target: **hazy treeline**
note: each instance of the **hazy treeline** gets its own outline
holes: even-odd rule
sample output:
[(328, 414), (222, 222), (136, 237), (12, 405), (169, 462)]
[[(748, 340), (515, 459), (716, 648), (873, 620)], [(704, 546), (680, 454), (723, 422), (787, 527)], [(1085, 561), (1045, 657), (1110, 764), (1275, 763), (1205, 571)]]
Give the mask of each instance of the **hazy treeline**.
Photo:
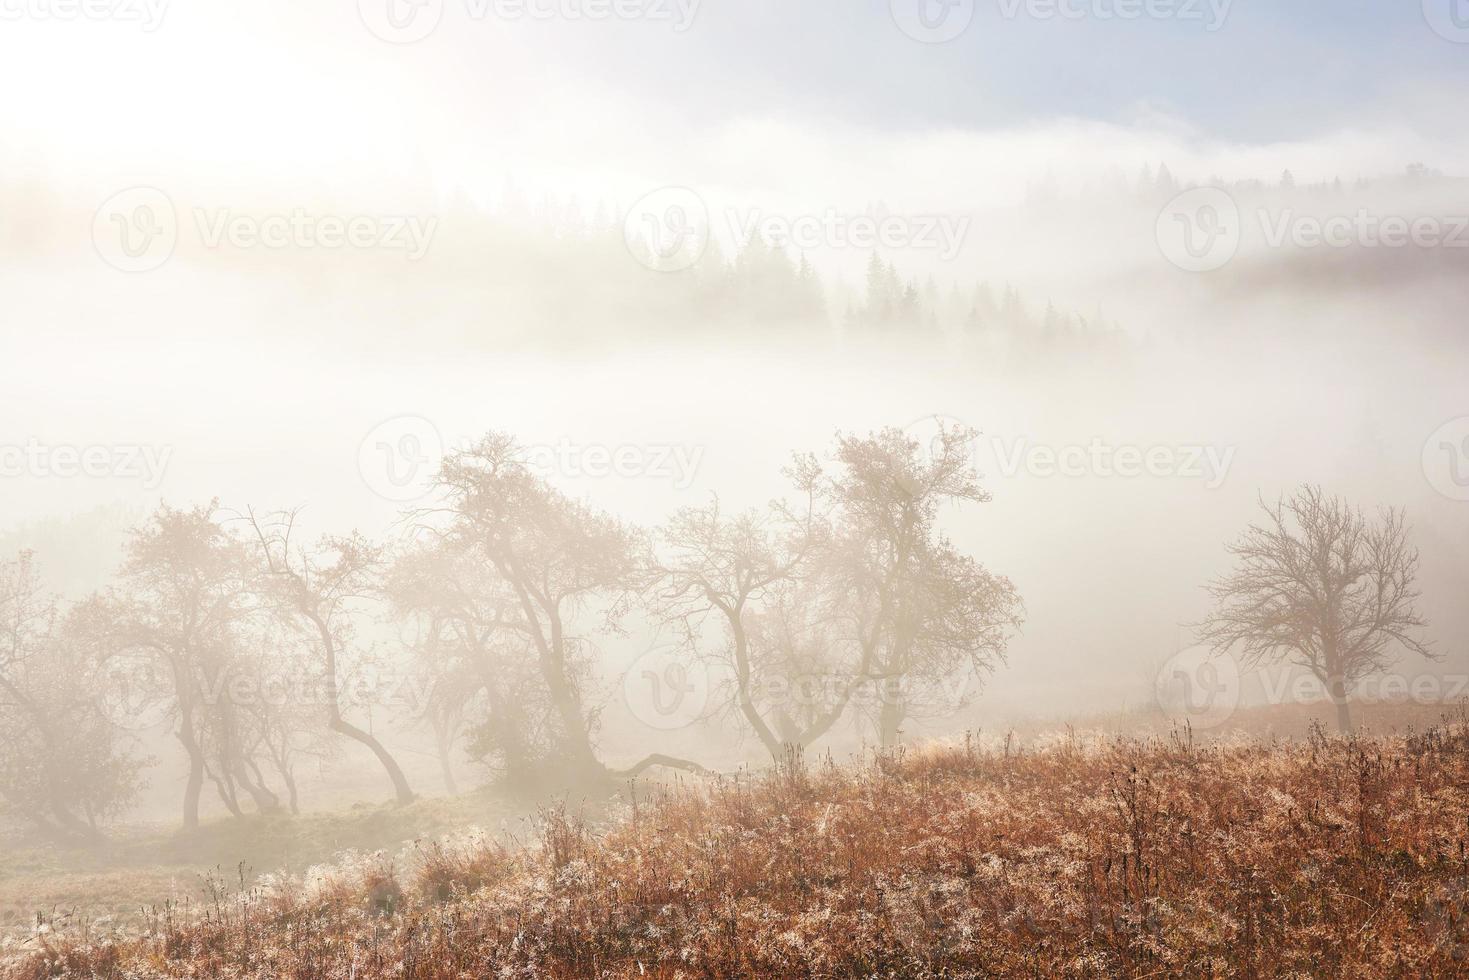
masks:
[[(49, 832), (89, 836), (133, 801), (148, 763), (132, 734), (165, 725), (183, 749), (183, 823), (197, 827), (206, 791), (233, 814), (300, 806), (296, 772), (304, 760), (356, 743), (374, 754), (397, 800), (407, 803), (416, 791), (351, 694), (357, 678), (406, 670), (416, 682), (390, 706), (397, 722), (431, 728), (451, 787), (453, 757), (459, 749), (517, 787), (596, 786), (661, 765), (700, 770), (699, 761), (656, 752), (626, 770), (613, 770), (599, 756), (598, 635), (638, 618), (673, 635), (680, 660), (716, 665), (732, 680), (711, 691), (707, 713), (729, 715), (775, 759), (805, 748), (839, 725), (857, 725), (893, 745), (905, 720), (926, 710), (937, 692), (963, 700), (949, 680), (993, 670), (1022, 619), (1020, 599), (1010, 582), (956, 549), (939, 528), (940, 509), (954, 502), (985, 502), (965, 449), (973, 433), (953, 427), (923, 447), (896, 429), (838, 439), (828, 458), (795, 455), (787, 473), (792, 493), (763, 509), (728, 514), (716, 500), (678, 511), (656, 530), (634, 527), (556, 489), (509, 436), (496, 433), (444, 459), (430, 503), (405, 514), (394, 541), (373, 542), (355, 533), (302, 541), (296, 513), (162, 506), (129, 535), (115, 581), (66, 606), (41, 587), (33, 554), (0, 565), (4, 633), (0, 661), (0, 793), (9, 809)], [(390, 623), (401, 648), (385, 652), (369, 638), (380, 624)]]

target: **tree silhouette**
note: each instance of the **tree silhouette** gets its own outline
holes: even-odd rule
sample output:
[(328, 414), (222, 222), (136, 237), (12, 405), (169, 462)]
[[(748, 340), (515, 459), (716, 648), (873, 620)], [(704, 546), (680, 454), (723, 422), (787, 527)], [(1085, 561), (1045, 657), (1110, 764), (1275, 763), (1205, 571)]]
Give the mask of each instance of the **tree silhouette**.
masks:
[(1430, 658), (1434, 655), (1416, 635), (1426, 624), (1415, 609), (1418, 554), (1409, 544), (1403, 512), (1384, 509), (1374, 521), (1318, 487), (1307, 486), (1273, 505), (1260, 501), (1267, 520), (1250, 526), (1228, 550), (1237, 561), (1236, 570), (1207, 587), (1217, 607), (1200, 626), (1200, 637), (1219, 655), (1238, 648), (1244, 665), (1289, 664), (1307, 669), (1323, 683), (1336, 707), (1340, 731), (1352, 730), (1349, 697), (1352, 685), (1392, 664), (1390, 653), (1397, 647)]

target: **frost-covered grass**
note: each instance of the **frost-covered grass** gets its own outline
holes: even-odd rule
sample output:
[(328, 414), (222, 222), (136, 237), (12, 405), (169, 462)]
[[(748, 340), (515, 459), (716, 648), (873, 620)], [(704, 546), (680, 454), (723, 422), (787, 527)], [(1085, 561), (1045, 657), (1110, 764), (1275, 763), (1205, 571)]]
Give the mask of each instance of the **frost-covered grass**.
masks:
[(210, 878), (253, 881), (259, 875), (287, 870), (302, 871), (348, 850), (396, 849), (406, 841), (443, 835), (470, 824), (498, 827), (509, 820), (511, 832), (520, 832), (524, 824), (512, 818), (526, 806), (485, 791), (460, 797), (421, 799), (404, 808), (388, 804), (358, 806), (294, 817), (281, 812), (207, 821), (195, 832), (185, 832), (175, 827), (131, 826), (111, 828), (106, 839), (95, 843), (64, 843), (40, 837), (22, 827), (10, 827), (0, 838), (0, 939), (29, 935), (39, 923), (48, 927), (53, 935), (138, 929), (153, 909), (196, 907), (210, 896)]
[(1198, 746), (1185, 737), (1147, 741), (1066, 739), (1025, 752), (971, 741), (937, 745), (852, 766), (791, 765), (764, 774), (647, 789), (597, 832), (560, 807), (542, 813), (537, 841), (517, 848), (472, 835), (391, 855), (378, 853), (218, 897), (200, 916), (160, 916), (146, 936), (108, 945), (36, 936), (8, 969), (10, 978), (200, 976), (309, 978), (554, 976), (1458, 976), (1469, 970), (1469, 853), (1469, 728), (1448, 726), (1420, 735)]

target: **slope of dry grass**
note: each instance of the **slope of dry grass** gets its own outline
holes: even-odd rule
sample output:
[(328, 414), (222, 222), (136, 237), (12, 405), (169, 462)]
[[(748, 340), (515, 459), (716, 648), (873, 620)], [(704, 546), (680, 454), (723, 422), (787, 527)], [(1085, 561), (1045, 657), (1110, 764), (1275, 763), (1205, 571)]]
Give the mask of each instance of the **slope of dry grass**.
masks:
[(520, 850), (473, 840), (419, 847), (219, 899), (200, 917), (158, 914), (145, 935), (104, 944), (37, 938), (9, 964), (7, 978), (203, 976), (292, 978), (610, 976), (1455, 976), (1469, 974), (1469, 729), (1452, 725), (1420, 735), (1198, 746), (1183, 738), (1086, 744), (1069, 740), (1032, 753), (968, 742), (871, 760), (857, 767), (791, 765), (762, 775), (641, 791), (618, 818), (595, 832), (559, 808), (543, 815), (538, 843)]

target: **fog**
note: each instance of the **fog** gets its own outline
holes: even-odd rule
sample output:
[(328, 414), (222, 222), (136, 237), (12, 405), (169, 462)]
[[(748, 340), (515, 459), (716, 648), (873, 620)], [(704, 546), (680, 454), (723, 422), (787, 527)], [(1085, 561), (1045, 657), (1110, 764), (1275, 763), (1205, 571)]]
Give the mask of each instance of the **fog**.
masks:
[[(1010, 582), (1024, 609), (982, 670), (952, 668), (953, 703), (908, 718), (895, 744), (1074, 725), (1115, 731), (1182, 724), (1223, 737), (1235, 712), (1282, 699), (1279, 676), (1239, 660), (1229, 716), (1175, 710), (1166, 688), (1216, 604), (1205, 587), (1233, 569), (1229, 546), (1271, 504), (1313, 485), (1370, 515), (1401, 508), (1418, 561), (1416, 609), (1436, 661), (1394, 647), (1394, 676), (1438, 678), (1417, 701), (1447, 710), (1468, 691), (1469, 336), (1469, 149), (1446, 94), (1463, 74), (1424, 25), (1394, 23), (1380, 64), (1297, 80), (1277, 51), (1300, 27), (1285, 15), (1239, 8), (1216, 37), (1185, 36), (1190, 52), (1257, 66), (1259, 90), (1228, 94), (1160, 54), (1150, 72), (1102, 52), (1084, 73), (1109, 90), (1105, 108), (1046, 82), (1024, 96), (1004, 86), (995, 22), (972, 38), (998, 65), (904, 39), (883, 10), (843, 16), (708, 2), (684, 28), (637, 23), (482, 23), (449, 4), (446, 26), (417, 44), (384, 44), (354, 13), (266, 2), (229, 13), (169, 5), (154, 29), (26, 15), (3, 25), (0, 78), (30, 94), (0, 105), (0, 563), (32, 551), (40, 579), (66, 612), (123, 583), (125, 549), (162, 509), (208, 507), (267, 580), (295, 553), (245, 518), (295, 510), (292, 545), (356, 531), (385, 549), (380, 576), (468, 508), (451, 500), (439, 466), (503, 432), (542, 485), (653, 536), (649, 554), (670, 563), (664, 530), (685, 507), (735, 513), (802, 498), (786, 469), (804, 452), (839, 474), (842, 443), (898, 429), (921, 467), (959, 451), (988, 499), (942, 498), (933, 536)], [(683, 639), (641, 586), (592, 590), (566, 620), (588, 644), (581, 696), (592, 747), (614, 772), (660, 752), (721, 772), (768, 766), (772, 754), (730, 702), (718, 631)], [(484, 749), (494, 714), (470, 714), (440, 754), (423, 700), (352, 705), (343, 713), (394, 754), (419, 798), (480, 792), (487, 823), (541, 803)], [(117, 730), (142, 760), (138, 787), (100, 822), (110, 834), (176, 829), (188, 766), (176, 707)], [(404, 677), (429, 669), (414, 617), (375, 594), (341, 614), (341, 673)], [(300, 810), (323, 814), (394, 797), (367, 744), (315, 734), (300, 779)], [(849, 756), (882, 740), (875, 720), (854, 708), (799, 749)], [(254, 636), (260, 651), (321, 651), (287, 601)], [(820, 20), (827, 43), (870, 65), (893, 43), (890, 92), (823, 47), (791, 40)], [(1008, 26), (1058, 65), (1083, 47), (1080, 30), (1048, 42), (1024, 19)], [(687, 717), (665, 717), (656, 684), (689, 679), (699, 702)], [(43, 840), (19, 792), (0, 795), (12, 840)], [(225, 790), (204, 784), (204, 825), (230, 819)], [(86, 634), (99, 664), (123, 648), (120, 629)], [(606, 790), (568, 762), (562, 796)], [(1317, 90), (1333, 78), (1362, 89), (1354, 100)]]

